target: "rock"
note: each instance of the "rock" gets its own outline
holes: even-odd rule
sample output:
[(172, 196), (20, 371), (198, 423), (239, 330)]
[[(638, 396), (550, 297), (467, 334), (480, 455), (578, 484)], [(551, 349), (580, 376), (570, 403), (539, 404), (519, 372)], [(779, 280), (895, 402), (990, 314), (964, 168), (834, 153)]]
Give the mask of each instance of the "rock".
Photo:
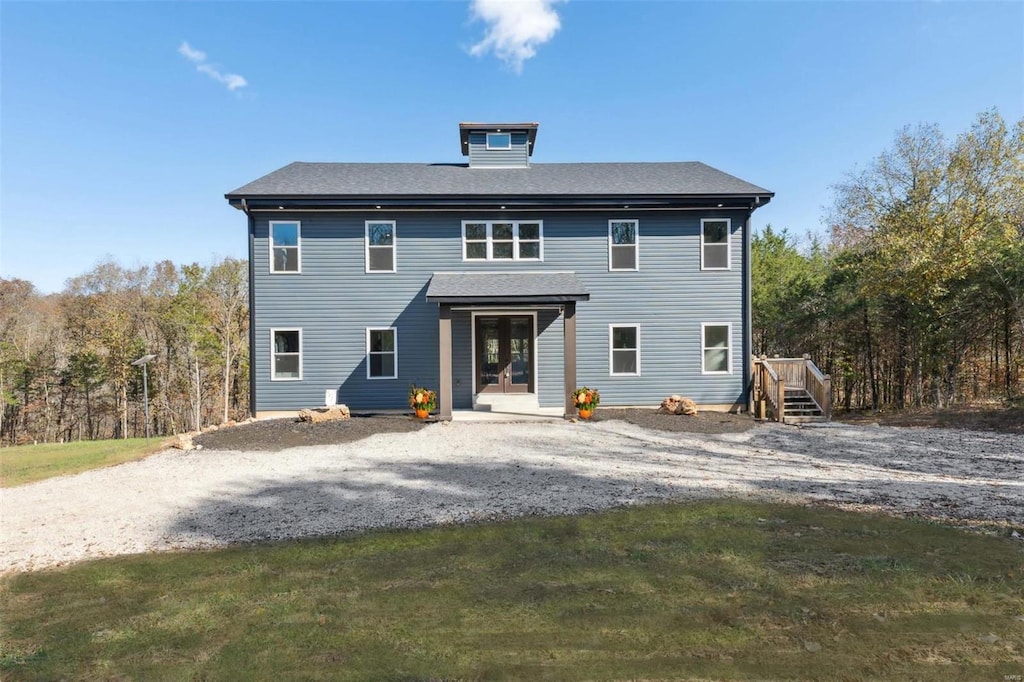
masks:
[(988, 635), (978, 637), (980, 638), (978, 639), (984, 643), (990, 644), (994, 644), (998, 642), (1000, 638), (990, 632)]
[(821, 651), (822, 646), (818, 643), (813, 641), (807, 641), (804, 643), (804, 647), (808, 652), (815, 653)]
[(172, 439), (170, 443), (170, 447), (186, 451), (191, 450), (195, 447), (193, 443), (191, 434), (185, 433), (187, 434), (180, 434)]
[(311, 423), (318, 423), (332, 421), (346, 420), (350, 418), (350, 413), (349, 408), (345, 405), (337, 405), (333, 406), (313, 409), (304, 409), (300, 411), (298, 417), (300, 421)]
[(664, 413), (680, 415), (697, 415), (697, 404), (691, 399), (677, 395), (673, 395), (664, 399), (661, 404), (659, 411)]

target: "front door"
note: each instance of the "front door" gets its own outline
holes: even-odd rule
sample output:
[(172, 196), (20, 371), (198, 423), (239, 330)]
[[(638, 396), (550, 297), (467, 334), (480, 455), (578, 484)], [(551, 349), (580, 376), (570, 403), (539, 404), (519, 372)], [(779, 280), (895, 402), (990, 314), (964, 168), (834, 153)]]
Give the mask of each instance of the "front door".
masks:
[(476, 392), (481, 393), (525, 393), (534, 391), (533, 362), (533, 316), (476, 316)]

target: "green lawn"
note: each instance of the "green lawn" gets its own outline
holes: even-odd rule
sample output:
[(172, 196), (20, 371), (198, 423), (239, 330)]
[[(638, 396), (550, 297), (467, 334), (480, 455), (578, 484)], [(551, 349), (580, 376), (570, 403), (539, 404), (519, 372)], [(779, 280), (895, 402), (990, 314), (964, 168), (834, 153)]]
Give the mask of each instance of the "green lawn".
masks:
[(0, 448), (0, 487), (18, 486), (56, 476), (78, 473), (87, 470), (116, 464), (140, 458), (164, 447), (165, 438), (138, 439), (83, 441), (59, 444), (42, 444)]
[(794, 506), (719, 502), (642, 507), (580, 517), (529, 520), (419, 531), (383, 532), (352, 538), (102, 560), (50, 572), (9, 576), (0, 581), (0, 676), (4, 679), (139, 679), (539, 680), (676, 679), (1009, 679), (1024, 672), (1024, 603), (1021, 542), (913, 521)]

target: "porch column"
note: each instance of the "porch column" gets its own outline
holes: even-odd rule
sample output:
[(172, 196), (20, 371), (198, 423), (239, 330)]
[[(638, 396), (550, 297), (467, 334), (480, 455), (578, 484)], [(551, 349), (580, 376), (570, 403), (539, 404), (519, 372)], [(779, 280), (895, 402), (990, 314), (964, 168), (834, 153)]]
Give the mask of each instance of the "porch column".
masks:
[(564, 346), (563, 354), (564, 362), (564, 414), (565, 418), (575, 417), (576, 413), (572, 398), (572, 394), (576, 387), (576, 333), (575, 302), (571, 301), (564, 304), (563, 313), (563, 324)]
[(452, 347), (451, 306), (446, 304), (439, 304), (439, 418), (443, 420), (451, 420), (453, 407), (452, 384)]

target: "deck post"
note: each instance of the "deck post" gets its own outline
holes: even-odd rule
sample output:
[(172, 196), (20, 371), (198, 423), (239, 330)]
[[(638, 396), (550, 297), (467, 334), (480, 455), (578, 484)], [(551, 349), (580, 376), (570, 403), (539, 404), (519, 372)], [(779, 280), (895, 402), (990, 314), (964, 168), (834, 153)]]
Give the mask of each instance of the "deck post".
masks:
[(780, 377), (778, 383), (778, 393), (777, 397), (778, 401), (778, 406), (777, 421), (784, 424), (785, 406), (785, 381)]
[(563, 326), (564, 346), (563, 350), (564, 366), (564, 418), (574, 418), (576, 413), (572, 395), (576, 387), (576, 332), (575, 301), (564, 302), (563, 313)]
[(453, 380), (452, 365), (452, 343), (451, 306), (441, 303), (439, 307), (439, 413), (439, 419), (451, 421), (452, 417), (453, 406), (452, 385)]

